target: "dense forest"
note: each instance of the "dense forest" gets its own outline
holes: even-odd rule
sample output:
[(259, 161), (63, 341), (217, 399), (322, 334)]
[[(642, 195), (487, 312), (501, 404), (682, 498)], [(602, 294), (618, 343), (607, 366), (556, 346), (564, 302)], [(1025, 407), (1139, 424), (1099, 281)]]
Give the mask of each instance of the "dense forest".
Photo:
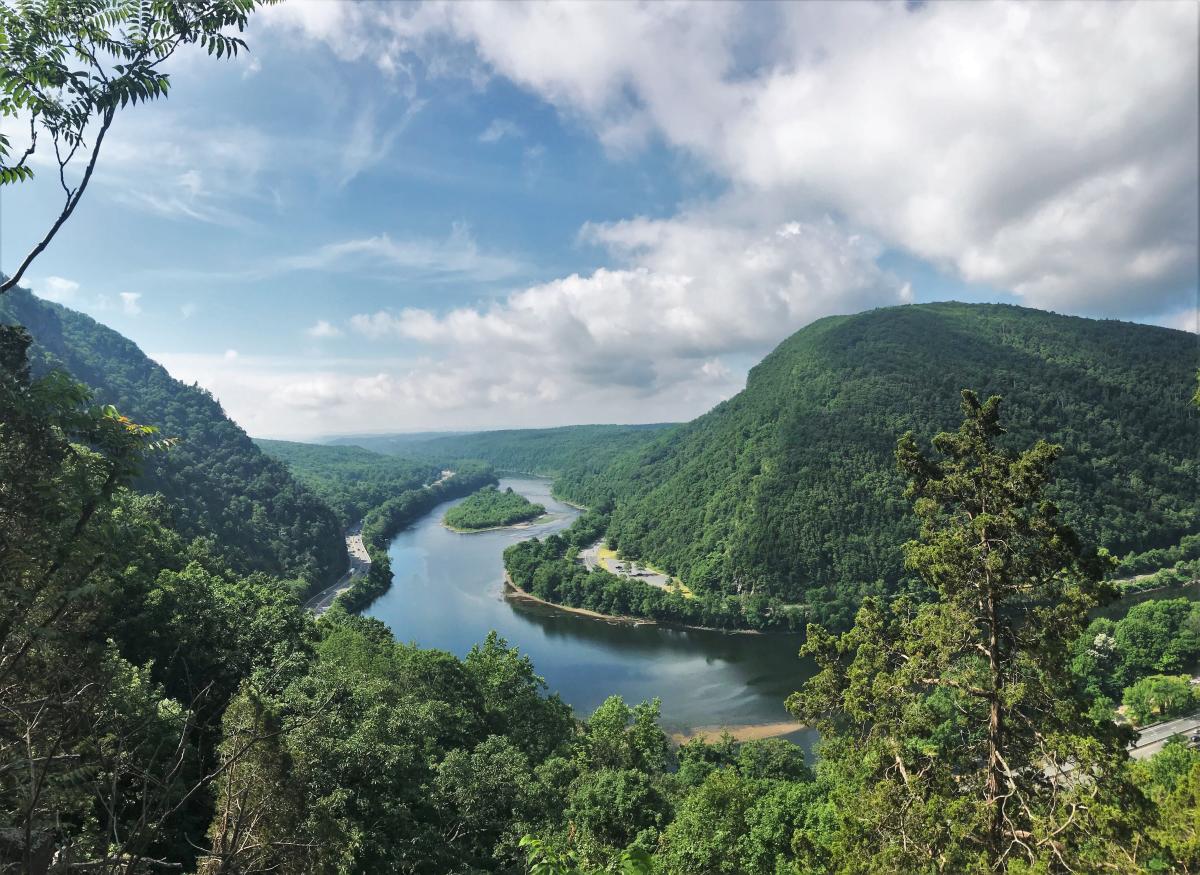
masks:
[(419, 434), (348, 437), (335, 439), (337, 443), (352, 443), (378, 452), (448, 463), (454, 460), (473, 459), (486, 461), (497, 470), (551, 477), (576, 479), (596, 475), (617, 457), (645, 446), (673, 426), (667, 424), (642, 425), (586, 425), (541, 429), (518, 429), (424, 436)]
[[(814, 761), (784, 739), (736, 743), (728, 736), (672, 746), (659, 724), (659, 701), (629, 704), (614, 696), (584, 717), (548, 689), (529, 660), (492, 632), (462, 657), (397, 642), (384, 624), (351, 613), (390, 579), (385, 550), (390, 535), (439, 503), (497, 481), (483, 444), (430, 483), (421, 464), (385, 468), (403, 492), (369, 495), (354, 484), (363, 459), (291, 449), (361, 520), (372, 572), (319, 618), (302, 608), (300, 589), (337, 572), (345, 561), (337, 516), (226, 418), (211, 395), (173, 381), (130, 342), (80, 315), (9, 290), (75, 209), (117, 110), (166, 96), (170, 78), (159, 65), (182, 49), (221, 58), (237, 55), (255, 0), (204, 3), (30, 0), (0, 6), (0, 114), (29, 116), (33, 143), (22, 152), (0, 135), (0, 186), (21, 184), (56, 158), (67, 201), (51, 230), (0, 287), (0, 873), (340, 875), (344, 873), (594, 875), (894, 875), (1200, 872), (1200, 751), (1180, 736), (1132, 758), (1133, 727), (1196, 707), (1189, 676), (1200, 653), (1200, 609), (1190, 599), (1164, 598), (1117, 610), (1115, 576), (1196, 564), (1196, 415), (1194, 338), (1162, 329), (1078, 320), (1009, 307), (921, 306), (825, 320), (796, 335), (753, 371), (747, 391), (686, 427), (617, 438), (607, 459), (595, 432), (553, 441), (542, 468), (593, 507), (563, 534), (517, 546), (505, 556), (515, 579), (548, 597), (654, 612), (634, 583), (580, 567), (576, 551), (606, 534), (619, 549), (653, 558), (697, 583), (696, 596), (672, 592), (673, 608), (730, 622), (812, 616), (800, 654), (817, 669), (785, 702), (791, 716), (821, 734)], [(64, 171), (81, 145), (90, 162), (73, 190)], [(1008, 392), (984, 398), (962, 384)]]
[(579, 552), (602, 537), (609, 524), (609, 515), (590, 510), (562, 532), (541, 539), (534, 538), (509, 546), (504, 553), (504, 564), (509, 580), (518, 588), (545, 601), (613, 616), (637, 617), (678, 625), (731, 630), (778, 631), (802, 632), (810, 618), (805, 611), (764, 595), (740, 596), (711, 591), (688, 595), (676, 589), (668, 590), (596, 567), (589, 570), (579, 558)]
[(368, 511), (400, 493), (434, 481), (439, 476), (440, 468), (430, 462), (408, 460), (373, 452), (354, 446), (327, 446), (275, 440), (255, 439), (255, 443), (268, 455), (284, 463), (296, 479), (309, 488), (338, 514), (345, 528), (360, 522)]
[(449, 509), (444, 516), (444, 523), (451, 528), (466, 531), (508, 526), (516, 523), (529, 521), (545, 514), (546, 510), (542, 504), (536, 504), (509, 488), (502, 491), (493, 486), (488, 486), (471, 495), (463, 502)]
[[(932, 591), (941, 580), (946, 594), (921, 606), (867, 604), (844, 639), (813, 628), (807, 647), (824, 669), (788, 703), (795, 714), (822, 727), (820, 758), (812, 764), (788, 741), (697, 740), (675, 749), (658, 725), (658, 703), (627, 704), (614, 697), (582, 720), (545, 688), (529, 661), (493, 635), (463, 658), (397, 643), (384, 625), (347, 614), (340, 603), (316, 621), (279, 579), (237, 573), (175, 532), (161, 500), (122, 487), (142, 459), (174, 450), (61, 376), (33, 379), (22, 365), (26, 340), (7, 328), (0, 331), (0, 547), (5, 593), (0, 668), (18, 683), (0, 715), (0, 754), (8, 765), (0, 799), (7, 830), (0, 833), (0, 860), (13, 871), (149, 872), (169, 868), (200, 873), (476, 872), (603, 873), (991, 872), (1006, 836), (1018, 830), (1022, 846), (1001, 866), (1009, 871), (1194, 871), (1200, 864), (1200, 754), (1177, 741), (1146, 763), (1125, 758), (1126, 732), (1101, 715), (1107, 674), (1080, 638), (1110, 636), (1122, 683), (1173, 671), (1197, 652), (1193, 607), (1186, 602), (1139, 608), (1107, 625), (1085, 622), (1103, 592), (1098, 561), (1063, 530), (1051, 534), (1052, 509), (1037, 494), (1053, 448), (979, 460), (942, 442), (950, 461), (914, 461), (910, 495), (925, 516), (909, 556)], [(1002, 748), (1024, 804), (990, 839), (977, 704), (963, 691), (983, 669), (957, 609), (960, 577), (976, 581), (975, 555), (947, 552), (962, 524), (956, 506), (999, 459), (1030, 484), (1001, 516), (1013, 579), (1011, 616), (1023, 618), (1023, 651), (1003, 655), (998, 693), (1008, 721), (1036, 720), (1043, 747), (1029, 746), (1020, 732)], [(413, 492), (375, 520), (371, 544), (439, 490), (454, 489), (452, 479)], [(1172, 708), (1171, 690), (1158, 681), (1128, 703), (1153, 715)], [(1098, 777), (1093, 781), (1046, 782), (1042, 769), (1062, 758)], [(578, 546), (600, 535), (604, 517), (592, 512), (565, 539)], [(1029, 659), (1070, 639), (1077, 665)], [(864, 697), (865, 690), (904, 690), (895, 702)], [(471, 491), (490, 469), (457, 472)], [(959, 493), (936, 490), (973, 477)], [(1048, 716), (1042, 695), (1058, 703)]]
[(1050, 493), (1082, 536), (1118, 555), (1174, 545), (1200, 528), (1200, 412), (1187, 404), (1195, 382), (1196, 338), (1184, 332), (1131, 323), (1083, 319), (1006, 305), (931, 304), (899, 307), (819, 320), (788, 339), (751, 371), (745, 390), (693, 422), (660, 434), (645, 447), (624, 454), (596, 476), (568, 469), (556, 482), (556, 493), (589, 506), (612, 506), (609, 546), (680, 576), (696, 593), (755, 595), (806, 606), (813, 616), (845, 628), (863, 596), (895, 591), (903, 575), (900, 547), (916, 533), (893, 462), (896, 439), (907, 430), (928, 438), (956, 420), (955, 395), (962, 386), (1005, 396), (1008, 421), (1004, 444), (1021, 447), (1040, 437), (1062, 445), (1061, 477)]
[(264, 454), (206, 390), (177, 381), (129, 340), (80, 313), (37, 298), (18, 287), (0, 298), (0, 322), (23, 325), (33, 334), (32, 365), (35, 375), (59, 367), (92, 389), (96, 402), (111, 404), (136, 421), (154, 424), (164, 437), (178, 439), (171, 452), (148, 456), (132, 486), (140, 492), (162, 494), (173, 526), (187, 540), (197, 539), (234, 569), (293, 579), (304, 589), (331, 582), (346, 569), (347, 559), (338, 518), (317, 495), (293, 478), (284, 465)]

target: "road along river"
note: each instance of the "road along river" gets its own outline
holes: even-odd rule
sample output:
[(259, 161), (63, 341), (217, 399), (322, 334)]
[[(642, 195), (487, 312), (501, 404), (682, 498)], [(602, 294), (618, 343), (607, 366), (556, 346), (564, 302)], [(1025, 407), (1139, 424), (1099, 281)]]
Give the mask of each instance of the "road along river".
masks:
[(504, 478), (500, 484), (546, 506), (550, 518), (530, 526), (465, 534), (452, 532), (440, 524), (445, 511), (456, 502), (445, 502), (395, 538), (388, 551), (394, 576), (392, 588), (365, 612), (387, 623), (398, 640), (464, 655), (493, 629), (533, 659), (536, 672), (584, 717), (610, 695), (619, 693), (629, 704), (656, 697), (662, 700), (662, 724), (667, 731), (680, 736), (703, 730), (714, 736), (723, 728), (737, 728), (743, 736), (786, 734), (808, 749), (816, 734), (793, 726), (782, 702), (814, 669), (796, 656), (802, 639), (791, 635), (739, 635), (647, 625), (636, 626), (595, 620), (504, 596), (502, 552), (507, 546), (530, 537), (543, 537), (567, 527), (580, 512), (550, 497), (550, 481), (536, 478)]

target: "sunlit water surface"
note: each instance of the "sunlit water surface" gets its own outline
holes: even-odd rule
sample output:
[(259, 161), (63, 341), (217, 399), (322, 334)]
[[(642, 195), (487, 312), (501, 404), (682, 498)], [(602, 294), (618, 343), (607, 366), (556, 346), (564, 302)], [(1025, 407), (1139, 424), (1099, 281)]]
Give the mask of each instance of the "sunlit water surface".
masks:
[[(504, 598), (502, 552), (508, 545), (532, 537), (543, 537), (567, 527), (580, 512), (552, 498), (548, 479), (503, 478), (501, 488), (508, 487), (547, 508), (551, 519), (530, 527), (468, 534), (453, 533), (440, 524), (451, 502), (443, 504), (394, 539), (389, 550), (394, 577), (393, 587), (365, 613), (387, 623), (398, 640), (464, 655), (493, 629), (531, 658), (539, 675), (583, 716), (616, 693), (631, 703), (656, 697), (662, 700), (662, 723), (668, 731), (686, 732), (699, 727), (769, 723), (789, 720), (783, 701), (813, 670), (796, 656), (802, 639), (791, 635), (747, 635), (608, 623)], [(813, 734), (804, 730), (789, 736), (808, 748)]]

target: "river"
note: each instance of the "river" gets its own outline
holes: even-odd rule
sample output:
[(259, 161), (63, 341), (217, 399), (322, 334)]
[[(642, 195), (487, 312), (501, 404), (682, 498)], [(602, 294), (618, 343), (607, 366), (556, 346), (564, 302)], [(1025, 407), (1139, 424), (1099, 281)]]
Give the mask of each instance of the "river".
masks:
[[(451, 502), (444, 503), (395, 538), (388, 549), (394, 576), (392, 588), (365, 612), (387, 623), (398, 640), (448, 651), (462, 657), (492, 629), (533, 659), (536, 672), (583, 717), (611, 695), (620, 694), (629, 704), (656, 697), (662, 700), (662, 726), (670, 733), (688, 733), (703, 728), (777, 723), (790, 720), (782, 702), (812, 672), (812, 666), (796, 657), (802, 639), (793, 635), (736, 635), (717, 632), (607, 623), (504, 597), (502, 552), (510, 544), (535, 536), (543, 537), (568, 526), (580, 512), (552, 498), (548, 479), (502, 478), (501, 488), (509, 487), (548, 509), (550, 519), (529, 527), (458, 535), (440, 524)], [(787, 736), (809, 749), (815, 734), (802, 729)]]

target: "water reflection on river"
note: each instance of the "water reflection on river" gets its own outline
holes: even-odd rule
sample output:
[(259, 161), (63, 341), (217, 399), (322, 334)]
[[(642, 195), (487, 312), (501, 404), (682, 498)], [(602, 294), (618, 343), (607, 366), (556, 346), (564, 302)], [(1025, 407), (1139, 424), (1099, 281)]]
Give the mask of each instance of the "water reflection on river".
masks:
[[(503, 598), (502, 552), (508, 545), (530, 537), (548, 535), (569, 525), (579, 512), (551, 498), (549, 481), (532, 478), (506, 478), (500, 483), (547, 507), (552, 516), (549, 521), (527, 528), (465, 534), (452, 533), (439, 523), (450, 503), (445, 504), (396, 537), (389, 550), (394, 576), (393, 587), (366, 612), (390, 625), (397, 639), (462, 655), (494, 629), (531, 658), (552, 688), (584, 716), (615, 692), (631, 702), (657, 697), (662, 700), (663, 724), (669, 731), (685, 731), (700, 727), (778, 722), (789, 719), (782, 702), (813, 669), (795, 656), (801, 642), (797, 636), (766, 635), (754, 636), (607, 623)], [(803, 731), (793, 736), (807, 747), (812, 735)]]

